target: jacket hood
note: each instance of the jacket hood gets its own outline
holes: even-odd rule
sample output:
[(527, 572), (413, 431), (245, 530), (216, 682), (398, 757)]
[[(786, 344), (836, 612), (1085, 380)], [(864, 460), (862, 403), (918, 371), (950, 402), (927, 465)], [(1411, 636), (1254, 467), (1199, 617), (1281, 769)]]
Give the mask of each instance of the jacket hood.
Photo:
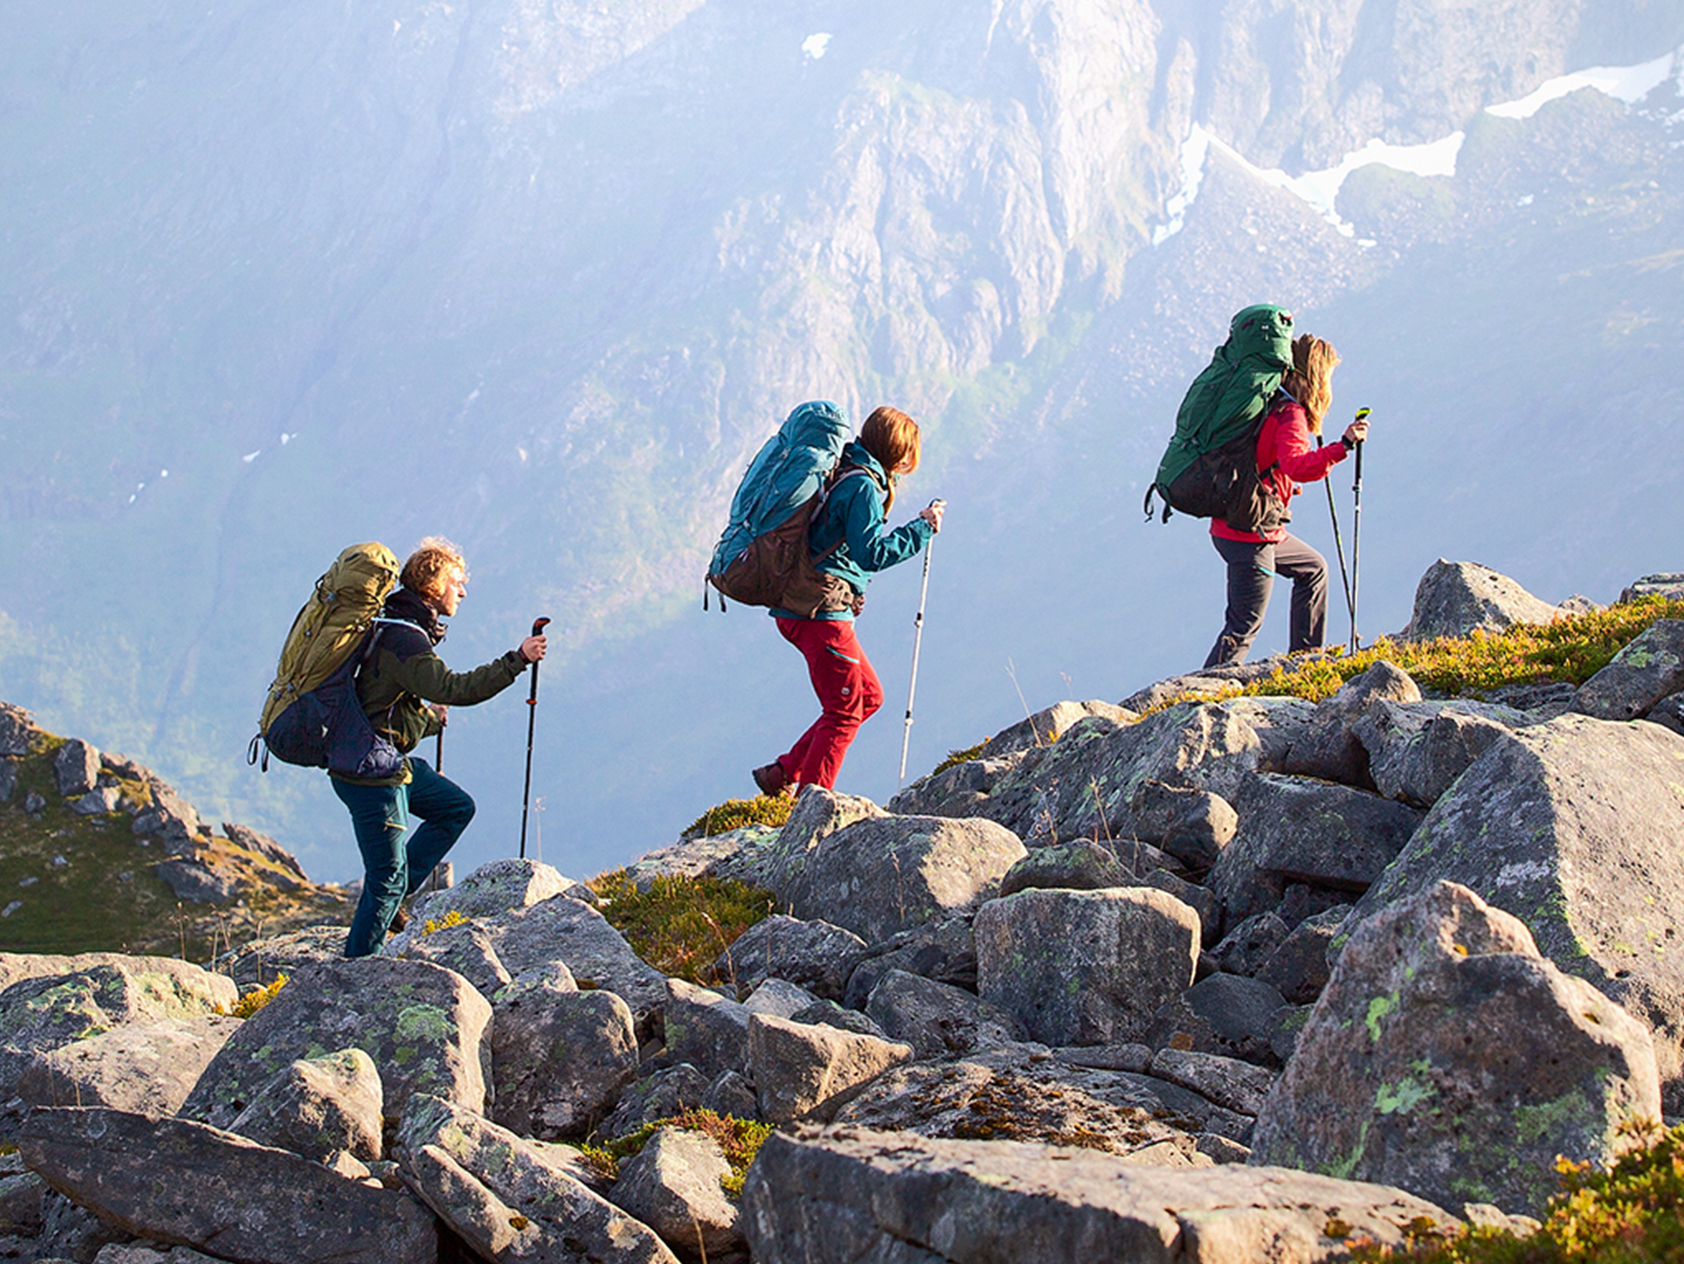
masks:
[(384, 617), (406, 621), (416, 625), (423, 630), (435, 646), (443, 640), (447, 627), (440, 622), (437, 612), (419, 595), (401, 586), (386, 600), (383, 612)]
[(889, 476), (877, 459), (856, 440), (848, 443), (842, 453), (841, 464), (859, 466), (870, 471), (877, 480), (885, 485), (890, 481)]

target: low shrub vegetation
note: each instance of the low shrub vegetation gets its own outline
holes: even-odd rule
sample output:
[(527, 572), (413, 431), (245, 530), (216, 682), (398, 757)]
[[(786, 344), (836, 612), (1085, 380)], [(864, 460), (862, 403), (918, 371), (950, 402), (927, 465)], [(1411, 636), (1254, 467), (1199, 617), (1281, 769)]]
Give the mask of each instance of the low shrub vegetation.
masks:
[(1482, 698), (1505, 686), (1559, 682), (1580, 686), (1659, 618), (1684, 618), (1684, 602), (1646, 597), (1595, 612), (1565, 616), (1551, 623), (1519, 625), (1499, 633), (1417, 642), (1381, 640), (1351, 656), (1336, 651), (1285, 667), (1243, 687), (1185, 694), (1165, 701), (1141, 716), (1187, 701), (1215, 701), (1243, 695), (1292, 696), (1318, 702), (1376, 663), (1385, 659), (1408, 673), (1425, 690), (1448, 696)]
[(281, 972), (269, 985), (252, 989), (239, 996), (231, 1008), (225, 1010), (218, 1006), (219, 1012), (224, 1012), (241, 1019), (250, 1018), (269, 1003), (289, 981), (289, 976)]
[(760, 795), (750, 799), (731, 799), (704, 812), (682, 834), (683, 839), (710, 837), (750, 825), (763, 825), (780, 829), (788, 820), (794, 805), (794, 797), (779, 795), (774, 796)]
[(699, 1108), (685, 1111), (675, 1116), (652, 1122), (623, 1137), (606, 1141), (600, 1146), (587, 1144), (581, 1148), (586, 1163), (602, 1178), (610, 1181), (618, 1179), (620, 1162), (639, 1153), (661, 1127), (674, 1126), (704, 1133), (718, 1143), (732, 1169), (721, 1181), (722, 1188), (733, 1198), (740, 1196), (747, 1171), (760, 1147), (773, 1131), (769, 1125), (720, 1114), (708, 1109)]
[(929, 776), (933, 776), (964, 763), (974, 761), (980, 757), (989, 740), (986, 738), (963, 750), (950, 750), (948, 756), (932, 770)]
[(1413, 1264), (1648, 1264), (1684, 1260), (1684, 1125), (1664, 1132), (1651, 1122), (1626, 1129), (1638, 1144), (1606, 1167), (1558, 1159), (1556, 1166), (1563, 1186), (1547, 1207), (1540, 1231), (1524, 1238), (1503, 1230), (1476, 1228), (1447, 1237), (1423, 1228), (1404, 1249), (1396, 1250), (1352, 1239), (1354, 1264), (1409, 1261)]
[(601, 911), (644, 961), (667, 975), (703, 983), (702, 972), (746, 930), (772, 912), (775, 897), (769, 892), (738, 881), (670, 875), (657, 876), (642, 891), (624, 868), (595, 877), (588, 884), (602, 902)]

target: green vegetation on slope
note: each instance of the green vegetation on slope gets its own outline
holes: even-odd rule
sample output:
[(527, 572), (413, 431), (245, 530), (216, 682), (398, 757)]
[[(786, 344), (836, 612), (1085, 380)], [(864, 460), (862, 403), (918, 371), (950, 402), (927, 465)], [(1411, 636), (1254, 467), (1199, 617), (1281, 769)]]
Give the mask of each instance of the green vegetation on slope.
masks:
[[(42, 733), (34, 738), (29, 753), (15, 762), (17, 783), (0, 813), (0, 951), (63, 954), (108, 951), (166, 955), (201, 962), (250, 939), (323, 922), (348, 921), (349, 907), (342, 890), (295, 882), (266, 859), (219, 837), (201, 837), (192, 849), (242, 877), (238, 897), (222, 905), (182, 902), (156, 873), (155, 866), (170, 857), (159, 839), (135, 836), (127, 810), (80, 816), (57, 791), (53, 758), (66, 739)], [(143, 781), (117, 780), (125, 805), (143, 807), (151, 803), (151, 792)], [(26, 808), (32, 794), (44, 802), (37, 813)]]
[(656, 876), (643, 891), (623, 868), (592, 878), (588, 885), (602, 900), (601, 913), (625, 937), (639, 957), (664, 974), (700, 983), (707, 968), (748, 928), (771, 913), (775, 902), (772, 893), (738, 881), (670, 875)]

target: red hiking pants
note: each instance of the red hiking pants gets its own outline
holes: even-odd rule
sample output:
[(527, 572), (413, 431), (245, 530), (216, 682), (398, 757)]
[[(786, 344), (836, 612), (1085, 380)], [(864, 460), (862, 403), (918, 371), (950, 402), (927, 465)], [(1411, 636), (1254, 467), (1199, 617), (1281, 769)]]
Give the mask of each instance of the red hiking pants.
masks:
[(852, 621), (775, 619), (780, 633), (801, 651), (808, 664), (811, 682), (822, 708), (822, 715), (778, 761), (790, 783), (815, 783), (826, 788), (833, 788), (848, 748), (861, 724), (882, 705), (884, 694), (879, 680), (857, 639)]

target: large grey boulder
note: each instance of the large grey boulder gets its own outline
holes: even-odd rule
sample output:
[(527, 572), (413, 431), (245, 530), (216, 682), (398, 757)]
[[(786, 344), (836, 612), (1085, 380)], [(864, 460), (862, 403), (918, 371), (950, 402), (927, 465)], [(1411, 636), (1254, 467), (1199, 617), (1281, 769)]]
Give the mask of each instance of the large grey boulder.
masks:
[(863, 1008), (877, 982), (891, 969), (900, 969), (920, 976), (974, 991), (976, 986), (976, 953), (971, 919), (963, 916), (945, 919), (901, 933), (869, 948), (849, 974), (843, 1003), (851, 1008)]
[(762, 1120), (779, 1124), (821, 1113), (833, 1112), (858, 1089), (892, 1066), (912, 1059), (912, 1047), (823, 1025), (812, 1025), (755, 1013), (749, 1020), (748, 1062), (757, 1093)]
[(747, 1066), (748, 1030), (751, 1013), (745, 1006), (712, 990), (675, 978), (666, 980), (668, 998), (664, 1013), (665, 1041), (664, 1060), (670, 1064), (689, 1063), (706, 1076), (713, 1077), (727, 1071), (741, 1071)]
[(782, 978), (827, 999), (840, 1000), (854, 962), (865, 952), (866, 942), (853, 932), (823, 920), (808, 921), (776, 913), (750, 926), (714, 962), (711, 975), (740, 989), (757, 987), (768, 978)]
[(778, 863), (766, 880), (781, 904), (796, 918), (822, 920), (854, 932), (868, 942), (877, 942), (923, 922), (970, 911), (997, 892), (1000, 878), (1026, 851), (1017, 836), (994, 822), (978, 819), (957, 820), (937, 817), (868, 817), (828, 834), (799, 851), (777, 844)]
[(387, 942), (383, 950), (386, 955), (404, 955), (407, 948), (425, 932), (427, 920), (440, 924), (453, 912), (466, 919), (491, 917), (513, 910), (533, 906), (558, 895), (571, 894), (579, 885), (551, 866), (529, 858), (501, 858), (482, 865), (453, 886), (436, 892), (421, 892), (413, 899), (407, 929)]
[(1643, 576), (1623, 589), (1619, 598), (1620, 603), (1630, 602), (1645, 596), (1659, 596), (1672, 601), (1684, 601), (1684, 573), (1659, 573)]
[(238, 996), (232, 980), (185, 962), (157, 958), (91, 954), (82, 958), (9, 956), (0, 961), (0, 985), (12, 980), (0, 995), (0, 1102), (10, 1097), (19, 1076), (35, 1055), (138, 1021), (198, 1019), (232, 1007)]
[(1474, 631), (1499, 632), (1522, 623), (1551, 623), (1560, 613), (1558, 608), (1538, 599), (1513, 580), (1481, 564), (1438, 560), (1425, 572), (1417, 587), (1411, 621), (1402, 634), (1402, 639), (1420, 641), (1441, 637), (1465, 637)]
[(551, 966), (521, 976), (493, 997), (494, 1015), (490, 1039), (493, 1074), (491, 1119), (520, 1135), (545, 1140), (582, 1137), (614, 1108), (622, 1088), (635, 1078), (640, 1059), (632, 1012), (620, 997), (604, 990), (579, 991), (561, 966)]
[(382, 1084), (373, 1060), (362, 1049), (352, 1048), (319, 1057), (295, 1060), (259, 1089), (250, 1104), (230, 1123), (229, 1130), (253, 1141), (322, 1162), (341, 1151), (366, 1162), (382, 1158)]
[(348, 929), (343, 923), (309, 927), (252, 941), (217, 958), (213, 964), (243, 989), (270, 985), (281, 973), (292, 977), (308, 967), (343, 959)]
[(1085, 839), (1037, 847), (1010, 867), (1001, 881), (999, 895), (1003, 897), (1031, 888), (1089, 890), (1138, 885), (1143, 875), (1132, 867), (1126, 868), (1113, 847)]
[(492, 1016), (491, 1005), (459, 975), (428, 963), (372, 957), (327, 963), (302, 972), (235, 1032), (208, 1066), (181, 1111), (185, 1117), (228, 1128), (267, 1081), (295, 1060), (319, 1055), (324, 1050), (360, 1048), (372, 1058), (382, 1080), (384, 1119), (396, 1122), (409, 1095), (419, 1091), (447, 1098), (477, 1112), (485, 1106), (489, 1052), (483, 1041)]
[(411, 938), (401, 951), (387, 954), (410, 960), (426, 961), (461, 974), (488, 1000), (512, 980), (496, 951), (491, 936), (483, 923), (470, 921)]
[(984, 905), (973, 925), (978, 955), (978, 991), (982, 999), (1013, 1014), (1034, 1039), (1053, 1045), (1107, 1044), (1135, 1038), (1158, 1007), (1192, 983), (1200, 939), (1198, 914), (1178, 899), (1154, 888), (1135, 887), (1096, 891), (1028, 890)]
[[(1249, 1134), (1251, 1121), (1217, 1107), (1201, 1095), (1148, 1075), (1072, 1065), (1036, 1043), (995, 1048), (952, 1062), (919, 1062), (888, 1069), (836, 1113), (834, 1122), (863, 1128), (906, 1131), (929, 1137), (1029, 1141), (1080, 1146), (1177, 1166), (1201, 1166), (1193, 1134), (1220, 1116), (1232, 1116), (1231, 1132)], [(1140, 1055), (1137, 1065), (1144, 1070), (1151, 1053), (1135, 1046)]]
[(188, 1245), (243, 1264), (338, 1264), (353, 1259), (371, 1264), (426, 1264), (437, 1259), (437, 1230), (427, 1210), (406, 1194), (343, 1178), (325, 1166), (286, 1151), (262, 1146), (235, 1134), (182, 1119), (164, 1119), (101, 1108), (54, 1108), (33, 1112), (23, 1125), (18, 1144), (30, 1167), (55, 1189), (132, 1234), (151, 1241)]
[(581, 988), (593, 987), (612, 992), (626, 1001), (639, 1025), (665, 1003), (665, 977), (640, 959), (619, 932), (590, 904), (565, 896), (557, 896), (486, 919), (482, 923), (498, 960), (513, 978), (558, 961), (567, 967)]
[[(1095, 717), (1080, 721), (1053, 746), (1028, 758), (998, 783), (979, 813), (1008, 826), (1025, 839), (1094, 837), (1151, 838), (1162, 814), (1149, 783), (1195, 789), (1230, 798), (1245, 776), (1257, 768), (1265, 748), (1258, 729), (1269, 727), (1269, 710), (1246, 698), (1229, 702), (1177, 705), (1125, 726)], [(1135, 820), (1138, 800), (1141, 822)]]
[(1355, 730), (1360, 721), (1384, 704), (1405, 704), (1421, 702), (1422, 694), (1411, 676), (1390, 662), (1382, 659), (1345, 683), (1333, 695), (1317, 706), (1314, 722), (1294, 735), (1278, 768), (1282, 772), (1337, 781), (1352, 786), (1369, 786), (1368, 753)]
[(60, 796), (71, 797), (87, 794), (95, 788), (101, 770), (100, 751), (82, 739), (71, 739), (61, 746), (54, 759), (54, 770), (57, 789)]
[(1577, 689), (1571, 709), (1577, 712), (1608, 720), (1630, 720), (1647, 716), (1656, 703), (1684, 688), (1684, 619), (1659, 619), (1619, 651), (1611, 661)]
[(1094, 1151), (1008, 1142), (936, 1140), (838, 1127), (770, 1138), (749, 1174), (743, 1198), (743, 1228), (756, 1264), (835, 1264), (868, 1260), (891, 1264), (997, 1264), (1002, 1261), (1106, 1260), (1177, 1261), (1181, 1264), (1317, 1264), (1346, 1256), (1345, 1241), (1324, 1236), (1333, 1221), (1380, 1244), (1402, 1246), (1412, 1222), (1454, 1225), (1444, 1210), (1402, 1191), (1295, 1171), (1231, 1166), (1165, 1170)]
[(1021, 1024), (1007, 1011), (961, 989), (898, 970), (888, 971), (872, 991), (864, 1012), (889, 1039), (911, 1045), (917, 1058), (953, 1058), (974, 1050), (1022, 1040), (1025, 1035)]
[(1542, 953), (1561, 969), (1586, 980), (1651, 1028), (1668, 1114), (1684, 1111), (1684, 939), (1671, 932), (1684, 923), (1684, 874), (1677, 841), (1684, 826), (1684, 739), (1654, 724), (1609, 722), (1567, 714), (1499, 738), (1434, 806), (1391, 867), (1356, 904), (1346, 924), (1350, 928), (1398, 901), (1420, 894), (1444, 879), (1460, 883), (1527, 926)]
[(714, 1258), (741, 1245), (737, 1205), (725, 1195), (721, 1182), (730, 1172), (730, 1166), (717, 1142), (703, 1133), (670, 1126), (658, 1129), (637, 1155), (621, 1161), (618, 1179), (609, 1194), (610, 1201), (653, 1229), (663, 1240), (688, 1253)]
[(207, 1065), (241, 1022), (238, 1018), (210, 1015), (187, 1019), (128, 1022), (95, 1036), (40, 1052), (24, 1067), (17, 1084), (17, 1094), (28, 1106), (104, 1106), (135, 1113), (169, 1116), (178, 1111)]
[(30, 712), (11, 703), (0, 702), (0, 756), (11, 757), (21, 757), (29, 754), (32, 744), (43, 732), (35, 723)]
[(1370, 918), (1352, 935), (1280, 1081), (1258, 1119), (1253, 1162), (1290, 1165), (1397, 1184), (1433, 1199), (1494, 1203), (1506, 1211), (1536, 1214), (1556, 1188), (1555, 1156), (1605, 1163), (1619, 1150), (1621, 1124), (1660, 1117), (1660, 1096), (1652, 1043), (1644, 1027), (1585, 981), (1566, 975), (1539, 955), (1525, 926), (1460, 885), (1443, 882)]
[(940, 816), (960, 818), (974, 816), (1001, 779), (1039, 751), (1019, 750), (999, 757), (970, 759), (928, 775), (894, 796), (888, 804), (893, 814)]
[(1684, 692), (1680, 692), (1663, 699), (1652, 708), (1646, 718), (1651, 722), (1661, 725), (1678, 734), (1684, 735)]
[(1404, 847), (1422, 819), (1420, 811), (1368, 792), (1321, 780), (1263, 773), (1250, 778), (1236, 800), (1240, 829), (1205, 880), (1222, 901), (1226, 912), (1225, 927), (1277, 907), (1289, 883), (1298, 882), (1358, 895), (1366, 891)]
[(1314, 1002), (1329, 978), (1328, 950), (1351, 909), (1350, 905), (1340, 904), (1308, 918), (1292, 929), (1286, 938), (1261, 965), (1254, 977), (1276, 989), (1288, 1003), (1298, 1005)]
[(1275, 1045), (1285, 999), (1269, 984), (1257, 979), (1215, 972), (1163, 1004), (1151, 1017), (1140, 1037), (1155, 1050), (1173, 1048), (1229, 1057), (1267, 1067), (1278, 1067), (1282, 1062)]
[(613, 1139), (634, 1132), (646, 1124), (672, 1117), (703, 1104), (711, 1086), (709, 1078), (687, 1063), (680, 1063), (651, 1073), (623, 1089), (614, 1110), (600, 1125), (596, 1132), (599, 1137)]
[(539, 1260), (547, 1264), (677, 1264), (673, 1254), (650, 1229), (591, 1190), (577, 1175), (576, 1150), (522, 1138), (474, 1113), (425, 1094), (415, 1094), (408, 1102), (399, 1128), (400, 1160), (408, 1184), (481, 1258), (500, 1264)]
[(1192, 871), (1202, 873), (1209, 870), (1237, 831), (1238, 815), (1229, 801), (1210, 791), (1149, 780), (1138, 787), (1130, 801), (1130, 816), (1135, 837), (1157, 845), (1161, 850)]
[(1166, 1048), (1157, 1050), (1148, 1066), (1152, 1076), (1191, 1090), (1217, 1105), (1240, 1114), (1255, 1117), (1262, 1108), (1279, 1077), (1277, 1072), (1240, 1060), (1192, 1050)]
[(882, 808), (867, 798), (842, 794), (816, 785), (807, 785), (802, 788), (788, 820), (774, 839), (768, 841), (758, 855), (752, 881), (777, 891), (777, 884), (786, 879), (793, 867), (799, 867), (807, 855), (821, 846), (829, 836), (861, 820), (882, 818), (887, 815)]
[(1525, 719), (1523, 714), (1496, 707), (1481, 707), (1468, 703), (1425, 703), (1412, 706), (1382, 705), (1369, 711), (1353, 726), (1368, 755), (1368, 771), (1376, 789), (1383, 796), (1426, 809), (1495, 741)]

